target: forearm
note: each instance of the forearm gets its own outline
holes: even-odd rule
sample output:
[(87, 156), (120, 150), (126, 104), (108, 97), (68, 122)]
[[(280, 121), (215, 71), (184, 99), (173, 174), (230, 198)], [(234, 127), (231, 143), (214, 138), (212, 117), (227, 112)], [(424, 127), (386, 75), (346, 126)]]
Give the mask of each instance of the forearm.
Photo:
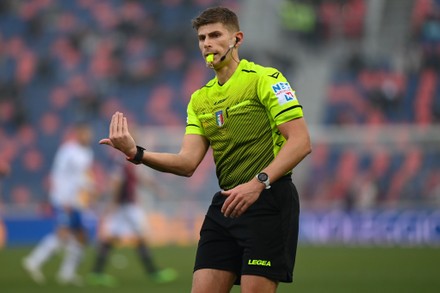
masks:
[(145, 151), (142, 160), (143, 164), (158, 171), (175, 174), (181, 176), (190, 177), (203, 159), (208, 149), (209, 145), (208, 141), (203, 137), (199, 135), (185, 135), (183, 139), (181, 150), (177, 154)]
[(195, 170), (196, 166), (194, 166), (180, 153), (177, 154), (167, 153), (151, 152), (145, 151), (143, 156), (142, 163), (147, 166), (158, 171), (163, 172), (175, 174), (181, 176), (190, 177)]
[[(158, 171), (165, 172), (187, 177), (191, 176), (204, 157), (209, 147), (209, 142), (203, 135), (194, 134), (184, 135), (181, 149), (178, 154), (153, 152), (143, 150), (141, 155), (140, 148), (136, 147), (136, 143), (128, 130), (128, 125), (126, 117), (120, 112), (116, 112), (112, 117), (109, 129), (109, 138), (101, 139), (98, 143), (109, 145), (125, 154), (126, 158), (135, 163), (141, 162), (145, 165)], [(141, 160), (137, 157), (141, 156)]]
[(271, 183), (277, 180), (293, 169), (311, 152), (311, 148), (309, 143), (307, 139), (296, 140), (290, 139), (285, 144), (276, 157), (264, 170), (269, 176)]
[(311, 143), (305, 120), (301, 118), (286, 123), (279, 126), (280, 131), (286, 140), (280, 151), (274, 160), (263, 171), (269, 175), (271, 182), (274, 182), (296, 167), (311, 151)]

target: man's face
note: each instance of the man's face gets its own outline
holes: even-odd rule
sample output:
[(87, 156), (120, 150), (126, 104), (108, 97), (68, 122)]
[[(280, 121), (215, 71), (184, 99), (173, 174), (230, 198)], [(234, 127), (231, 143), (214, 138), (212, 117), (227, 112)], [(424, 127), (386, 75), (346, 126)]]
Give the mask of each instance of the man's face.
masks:
[(214, 63), (217, 63), (223, 55), (225, 55), (230, 46), (235, 44), (235, 34), (229, 31), (226, 26), (221, 23), (215, 23), (202, 26), (198, 29), (198, 33), (199, 47), (204, 58), (208, 55), (212, 53), (214, 54)]
[(87, 146), (91, 144), (93, 138), (93, 134), (92, 129), (86, 126), (81, 126), (77, 128), (76, 132), (79, 143), (85, 146)]

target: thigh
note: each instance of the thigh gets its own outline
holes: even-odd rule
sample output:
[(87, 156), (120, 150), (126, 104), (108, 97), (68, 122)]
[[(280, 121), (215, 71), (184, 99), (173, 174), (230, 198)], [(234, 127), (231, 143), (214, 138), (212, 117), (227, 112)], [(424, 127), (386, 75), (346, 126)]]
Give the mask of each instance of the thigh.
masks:
[(207, 293), (205, 292), (214, 293), (228, 293), (231, 289), (234, 284), (236, 277), (234, 273), (226, 271), (213, 269), (201, 269), (194, 272), (193, 277), (192, 289), (191, 293)]
[(70, 220), (69, 227), (72, 234), (76, 239), (78, 241), (82, 244), (86, 244), (88, 237), (86, 229), (83, 218), (84, 216), (84, 212), (78, 209), (73, 209), (71, 212), (70, 216)]
[(299, 213), (298, 196), (295, 188), (293, 184), (290, 180), (281, 180), (272, 184), (272, 188), (264, 191), (260, 196), (259, 200), (242, 216), (243, 218), (240, 224), (240, 234), (236, 234), (237, 239), (244, 235), (240, 242), (244, 247), (242, 270), (242, 275), (264, 276), (268, 279), (283, 282), (292, 282), (292, 277), (295, 260), (298, 232), (298, 223)]
[(277, 289), (278, 285), (278, 284), (279, 283), (261, 276), (247, 275), (243, 275), (241, 278), (241, 293), (275, 293)]
[(80, 210), (73, 208), (66, 208), (58, 207), (60, 208), (55, 208), (55, 218), (56, 226), (61, 229), (67, 229), (72, 231), (85, 229), (84, 228), (84, 226), (82, 217), (82, 213)]
[(209, 216), (210, 212), (208, 214), (205, 218), (200, 233), (200, 238), (197, 249), (194, 271), (197, 271), (201, 269), (213, 269), (231, 272), (235, 275), (240, 275), (241, 271), (241, 267), (243, 250), (237, 243), (237, 241), (230, 235), (225, 227), (224, 223), (219, 223), (220, 219), (214, 219)]
[(61, 207), (55, 207), (54, 210), (55, 220), (55, 224), (58, 230), (65, 230), (69, 229), (70, 223), (70, 217), (69, 212), (68, 210)]
[(141, 236), (144, 234), (145, 222), (145, 214), (142, 208), (141, 207), (134, 204), (129, 204), (124, 207), (124, 215), (126, 219), (128, 225), (130, 229), (129, 229), (132, 234), (132, 236)]
[(128, 233), (130, 229), (123, 211), (120, 207), (118, 207), (109, 214), (105, 216), (104, 221), (103, 219), (104, 230), (104, 234), (106, 238), (116, 238), (121, 237)]
[(72, 209), (70, 212), (70, 216), (69, 227), (72, 231), (79, 232), (80, 232), (84, 231), (85, 227), (83, 219), (83, 213), (81, 210), (77, 209)]
[(73, 208), (56, 208), (55, 211), (56, 215), (55, 219), (57, 228), (57, 233), (61, 240), (66, 240), (68, 236), (73, 236), (81, 243), (85, 243), (87, 240), (87, 235), (83, 220), (83, 215), (81, 210)]

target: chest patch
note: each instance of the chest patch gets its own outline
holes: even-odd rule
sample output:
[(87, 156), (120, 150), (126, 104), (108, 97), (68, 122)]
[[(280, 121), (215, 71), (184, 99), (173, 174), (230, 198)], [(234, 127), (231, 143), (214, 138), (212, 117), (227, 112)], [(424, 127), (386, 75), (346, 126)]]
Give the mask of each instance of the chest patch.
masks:
[(215, 112), (216, 119), (216, 123), (218, 127), (222, 127), (224, 124), (224, 115), (223, 110), (218, 110), (220, 111)]

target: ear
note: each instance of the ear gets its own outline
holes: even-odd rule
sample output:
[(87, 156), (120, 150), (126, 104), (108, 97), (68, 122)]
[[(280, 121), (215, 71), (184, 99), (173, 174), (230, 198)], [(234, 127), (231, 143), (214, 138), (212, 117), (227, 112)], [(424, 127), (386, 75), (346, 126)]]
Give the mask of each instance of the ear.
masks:
[(236, 46), (240, 39), (238, 38), (240, 37), (235, 37), (235, 43), (232, 44), (232, 42), (229, 46), (230, 50), (231, 49), (235, 47), (236, 47)]
[(237, 31), (235, 38), (235, 42), (234, 47), (238, 47), (242, 43), (244, 35), (243, 32), (239, 31), (238, 33)]
[(235, 39), (235, 43), (229, 45), (229, 47), (230, 49), (235, 48), (237, 44), (240, 40), (239, 37), (236, 37)]

